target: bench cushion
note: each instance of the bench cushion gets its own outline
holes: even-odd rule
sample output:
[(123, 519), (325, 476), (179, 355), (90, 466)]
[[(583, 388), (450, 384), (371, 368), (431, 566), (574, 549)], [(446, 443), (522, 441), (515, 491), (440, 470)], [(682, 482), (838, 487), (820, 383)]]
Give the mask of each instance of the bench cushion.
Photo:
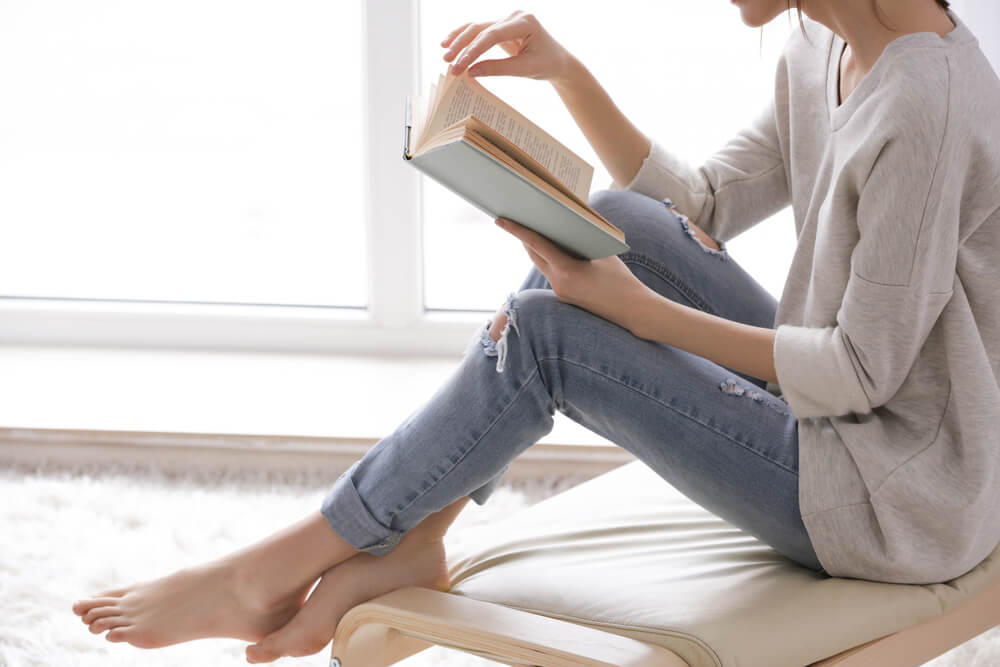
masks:
[(590, 480), (495, 523), (477, 529), (447, 556), (453, 583), (451, 593), (591, 626), (669, 648), (694, 667), (725, 666), (799, 667), (897, 631), (950, 609), (987, 587), (1000, 573), (1000, 549), (971, 571), (948, 583), (928, 585), (889, 584), (821, 575), (796, 564), (767, 545), (692, 502), (638, 460)]

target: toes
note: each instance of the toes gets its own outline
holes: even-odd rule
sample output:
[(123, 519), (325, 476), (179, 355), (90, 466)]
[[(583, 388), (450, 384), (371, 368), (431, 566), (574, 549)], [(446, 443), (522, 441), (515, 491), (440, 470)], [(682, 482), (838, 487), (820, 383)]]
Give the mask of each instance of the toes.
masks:
[(248, 646), (246, 650), (246, 658), (248, 663), (254, 664), (268, 662), (275, 660), (281, 656), (273, 652), (260, 643)]
[(105, 638), (111, 642), (123, 642), (128, 641), (128, 633), (132, 630), (132, 626), (125, 626), (121, 627), (116, 627), (109, 631)]
[(329, 642), (330, 638), (316, 635), (310, 637), (294, 636), (290, 633), (283, 633), (279, 630), (256, 644), (247, 647), (246, 651), (247, 661), (251, 663), (269, 662), (285, 656), (300, 657), (311, 655), (322, 651)]
[(119, 616), (112, 616), (102, 618), (90, 624), (89, 628), (92, 633), (98, 634), (107, 630), (127, 625), (130, 622), (125, 617)]
[(320, 636), (308, 639), (301, 643), (288, 654), (294, 657), (302, 657), (315, 654), (324, 650), (331, 639)]
[(104, 606), (102, 607), (95, 607), (86, 612), (82, 617), (83, 623), (88, 625), (101, 618), (109, 616), (119, 615), (121, 611), (118, 606)]
[(78, 601), (73, 606), (73, 611), (82, 616), (91, 609), (97, 607), (108, 606), (116, 604), (121, 599), (117, 597), (96, 597)]
[(294, 618), (289, 624), (270, 634), (260, 641), (247, 648), (247, 657), (249, 662), (269, 662), (288, 655), (292, 655), (287, 648), (292, 645), (294, 634), (288, 632), (288, 627), (294, 622)]

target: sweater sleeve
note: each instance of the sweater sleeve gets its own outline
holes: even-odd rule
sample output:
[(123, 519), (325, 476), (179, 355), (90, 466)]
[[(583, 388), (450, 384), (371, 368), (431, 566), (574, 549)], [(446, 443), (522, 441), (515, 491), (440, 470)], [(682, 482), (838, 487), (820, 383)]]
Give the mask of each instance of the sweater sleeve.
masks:
[(849, 413), (865, 414), (888, 402), (902, 386), (938, 318), (951, 297), (956, 274), (959, 230), (958, 197), (946, 197), (946, 192), (961, 188), (961, 183), (951, 183), (947, 161), (941, 153), (941, 128), (911, 127), (883, 145), (860, 192), (857, 208), (858, 241), (851, 253), (849, 277), (834, 326), (819, 328), (779, 325), (773, 347), (777, 380), (795, 417), (839, 416)]
[(624, 187), (657, 199), (671, 198), (679, 211), (685, 214), (715, 240), (725, 242), (789, 205), (790, 199), (785, 167), (779, 143), (773, 99), (750, 125), (740, 132), (701, 166), (695, 169), (653, 140), (649, 153), (631, 182)]

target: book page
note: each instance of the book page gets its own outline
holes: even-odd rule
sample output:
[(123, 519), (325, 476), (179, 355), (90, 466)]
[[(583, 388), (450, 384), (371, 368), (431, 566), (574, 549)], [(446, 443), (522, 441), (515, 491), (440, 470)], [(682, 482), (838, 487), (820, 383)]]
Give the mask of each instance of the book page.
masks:
[(438, 97), (429, 113), (428, 122), (430, 126), (421, 129), (421, 140), (429, 139), (439, 132), (470, 115), (474, 115), (527, 153), (560, 181), (572, 192), (585, 202), (589, 195), (594, 170), (588, 163), (487, 90), (473, 78), (464, 74), (457, 77), (448, 73), (437, 89)]

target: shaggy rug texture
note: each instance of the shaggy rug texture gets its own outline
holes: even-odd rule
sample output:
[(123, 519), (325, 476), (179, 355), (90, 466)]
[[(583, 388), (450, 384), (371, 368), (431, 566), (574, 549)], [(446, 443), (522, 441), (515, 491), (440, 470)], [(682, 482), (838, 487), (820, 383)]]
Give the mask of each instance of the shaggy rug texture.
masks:
[[(246, 545), (318, 508), (330, 479), (276, 477), (258, 473), (215, 475), (200, 473), (181, 478), (148, 470), (71, 470), (0, 467), (0, 667), (71, 665), (81, 667), (145, 666), (219, 667), (244, 665), (244, 643), (236, 640), (201, 640), (148, 652), (91, 635), (69, 608), (74, 600), (105, 588), (157, 577), (182, 567), (212, 559)], [(519, 510), (582, 480), (563, 479), (500, 487), (484, 507), (469, 502), (446, 538), (446, 546), (458, 547), (471, 528)], [(937, 667), (1000, 664), (1000, 635), (995, 629), (927, 664)], [(402, 667), (470, 667), (497, 664), (473, 656), (434, 647), (398, 664)], [(280, 660), (273, 664), (327, 666), (329, 649), (310, 657)]]

